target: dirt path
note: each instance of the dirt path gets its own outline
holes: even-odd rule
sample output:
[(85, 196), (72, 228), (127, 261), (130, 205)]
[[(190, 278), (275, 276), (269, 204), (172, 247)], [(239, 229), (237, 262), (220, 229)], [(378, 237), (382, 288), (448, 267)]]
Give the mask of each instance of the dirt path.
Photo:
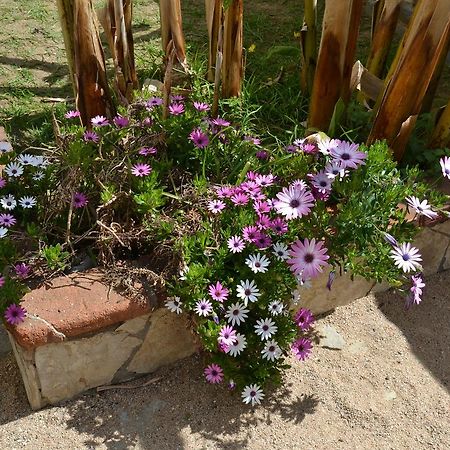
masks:
[(241, 403), (238, 396), (205, 384), (201, 375), (202, 364), (199, 357), (190, 358), (158, 373), (162, 381), (136, 390), (118, 390), (89, 394), (59, 406), (32, 413), (29, 409), (16, 365), (10, 354), (0, 359), (0, 449), (156, 449), (301, 449), (450, 449), (450, 398), (449, 393), (450, 295), (448, 290), (450, 271), (429, 278), (426, 297), (422, 305), (408, 312), (403, 311), (401, 298), (389, 293), (363, 299), (355, 304), (343, 307), (318, 323), (332, 325), (347, 342), (342, 351), (316, 347), (312, 360), (302, 363), (292, 361), (293, 367), (287, 372), (288, 388), (253, 411)]

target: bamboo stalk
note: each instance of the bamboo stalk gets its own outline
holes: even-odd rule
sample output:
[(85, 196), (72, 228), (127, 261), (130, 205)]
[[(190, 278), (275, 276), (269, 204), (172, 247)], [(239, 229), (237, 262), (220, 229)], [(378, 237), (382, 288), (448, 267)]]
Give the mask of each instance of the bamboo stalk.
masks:
[(240, 95), (243, 75), (243, 0), (232, 0), (225, 12), (224, 17), (224, 31), (223, 52), (222, 75), (222, 97), (227, 98)]
[(349, 96), (349, 87), (358, 31), (358, 18), (361, 14), (362, 0), (340, 0), (339, 2), (327, 0), (325, 7), (322, 35), (312, 91), (308, 121), (308, 127), (314, 129), (327, 130), (336, 105), (342, 95), (346, 101)]
[(440, 116), (433, 131), (430, 143), (430, 148), (442, 148), (450, 146), (450, 99)]
[(302, 60), (301, 79), (302, 90), (311, 94), (317, 61), (317, 30), (316, 26), (317, 22), (317, 0), (305, 0), (304, 5), (304, 21), (301, 33)]
[[(369, 144), (378, 139), (386, 139), (391, 146), (402, 130), (403, 124), (419, 113), (426, 93), (443, 52), (447, 49), (450, 32), (450, 2), (446, 0), (419, 0), (410, 23), (404, 37), (401, 47), (386, 82), (385, 89), (380, 97), (373, 126), (368, 139)], [(404, 152), (406, 140), (404, 131), (401, 143), (394, 148), (394, 154), (397, 160), (401, 160)], [(411, 125), (407, 131), (412, 132)]]
[(218, 40), (219, 30), (223, 21), (223, 0), (205, 0), (205, 7), (208, 36), (209, 45), (208, 64), (207, 79), (212, 83), (215, 79), (215, 74)]

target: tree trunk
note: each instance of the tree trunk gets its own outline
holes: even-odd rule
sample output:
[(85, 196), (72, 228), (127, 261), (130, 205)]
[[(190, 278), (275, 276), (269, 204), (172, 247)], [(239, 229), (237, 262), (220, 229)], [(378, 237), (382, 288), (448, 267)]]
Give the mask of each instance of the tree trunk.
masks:
[(223, 19), (223, 0), (205, 0), (205, 7), (209, 46), (207, 79), (212, 83), (215, 79), (215, 72), (217, 55), (219, 30), (222, 25)]
[(301, 33), (302, 60), (301, 79), (301, 83), (303, 92), (311, 93), (312, 91), (313, 84), (317, 61), (317, 0), (305, 0), (304, 5), (305, 3), (304, 21)]
[(430, 148), (442, 148), (450, 146), (450, 99), (447, 105), (441, 114), (433, 131), (433, 132), (430, 144)]

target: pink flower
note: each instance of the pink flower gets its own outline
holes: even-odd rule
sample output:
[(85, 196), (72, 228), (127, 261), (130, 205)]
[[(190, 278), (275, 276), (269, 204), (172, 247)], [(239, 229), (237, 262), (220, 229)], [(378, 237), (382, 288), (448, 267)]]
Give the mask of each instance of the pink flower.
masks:
[(24, 308), (19, 305), (15, 304), (11, 304), (6, 308), (4, 316), (6, 321), (7, 322), (12, 325), (17, 325), (22, 322), (23, 322), (25, 317), (26, 317), (27, 312)]
[(421, 296), (423, 292), (422, 290), (425, 286), (421, 274), (411, 277), (412, 286), (411, 286), (409, 295), (407, 296), (405, 305), (407, 309), (408, 308), (415, 304), (418, 305), (422, 300)]
[(184, 113), (185, 111), (185, 109), (184, 104), (180, 103), (171, 103), (168, 108), (170, 114), (173, 115), (180, 115)]
[(263, 214), (259, 216), (256, 222), (256, 227), (257, 225), (258, 229), (263, 230), (270, 228), (271, 228), (272, 222), (269, 216), (264, 214)]
[(295, 314), (294, 319), (295, 322), (301, 330), (305, 331), (309, 329), (314, 322), (315, 320), (313, 315), (310, 310), (305, 308), (302, 308)]
[(156, 106), (162, 105), (163, 101), (161, 98), (157, 97), (151, 97), (146, 103), (146, 105), (147, 109), (151, 109)]
[(126, 117), (125, 117), (118, 115), (113, 120), (115, 125), (119, 128), (123, 128), (129, 125), (129, 119)]
[(70, 119), (80, 117), (80, 112), (76, 110), (71, 110), (67, 112), (66, 112), (64, 116), (65, 118)]
[(212, 122), (215, 125), (219, 127), (226, 127), (230, 126), (230, 122), (226, 121), (226, 120), (219, 117), (216, 118), (212, 120)]
[(228, 238), (227, 245), (228, 247), (232, 253), (239, 253), (243, 251), (245, 247), (245, 242), (238, 236), (234, 236), (229, 239)]
[(212, 212), (213, 214), (217, 214), (221, 212), (226, 206), (224, 202), (220, 200), (213, 200), (209, 202), (207, 206), (208, 210)]
[(221, 186), (216, 189), (216, 195), (220, 198), (230, 198), (233, 194), (233, 190), (231, 187), (227, 186)]
[(72, 204), (74, 208), (80, 208), (84, 207), (88, 204), (88, 200), (87, 196), (83, 193), (79, 192), (75, 192), (72, 199)]
[(1, 188), (5, 187), (7, 183), (5, 179), (1, 178), (0, 179), (0, 188)]
[(366, 164), (364, 161), (367, 157), (367, 153), (358, 151), (359, 145), (357, 144), (351, 143), (344, 141), (339, 141), (338, 145), (330, 150), (330, 153), (335, 162), (339, 163), (345, 168), (349, 168), (356, 169), (360, 165)]
[(6, 281), (4, 276), (0, 276), (0, 287), (3, 287), (5, 283), (5, 281)]
[(260, 200), (258, 200), (254, 202), (254, 208), (258, 215), (269, 213), (271, 210), (271, 206), (268, 202)]
[(299, 338), (301, 339), (297, 339), (291, 346), (291, 349), (294, 354), (298, 359), (303, 361), (308, 358), (311, 352), (312, 348), (312, 344), (310, 339), (304, 338)]
[(213, 284), (210, 285), (208, 291), (210, 296), (215, 300), (221, 303), (223, 303), (227, 298), (229, 294), (229, 290), (222, 285), (218, 280), (215, 285)]
[(132, 168), (131, 173), (137, 177), (142, 177), (147, 176), (151, 173), (152, 169), (150, 165), (143, 163), (138, 163), (132, 166)]
[(94, 132), (90, 131), (86, 131), (83, 135), (83, 138), (85, 142), (92, 142), (97, 143), (99, 140), (99, 136)]
[(0, 226), (6, 227), (8, 228), (16, 224), (16, 220), (13, 215), (6, 213), (2, 213), (4, 214), (0, 214)]
[(223, 371), (221, 367), (216, 364), (212, 364), (205, 368), (204, 372), (206, 380), (210, 383), (214, 384), (219, 383), (223, 381)]
[(144, 156), (154, 155), (157, 154), (157, 149), (154, 147), (143, 147), (139, 150), (138, 154)]
[(286, 222), (282, 219), (280, 218), (276, 218), (272, 221), (271, 226), (271, 228), (276, 234), (281, 235), (285, 234), (288, 230), (288, 226)]
[(91, 122), (94, 127), (95, 126), (100, 127), (109, 125), (109, 122), (107, 118), (103, 116), (99, 115), (96, 116), (91, 119)]
[(278, 213), (282, 214), (288, 220), (299, 218), (309, 214), (314, 204), (314, 197), (309, 191), (300, 187), (291, 186), (288, 188), (283, 188), (282, 192), (278, 193), (277, 196), (278, 200), (274, 200), (274, 206)]
[(219, 334), (219, 338), (218, 339), (219, 343), (229, 346), (233, 345), (236, 341), (237, 339), (236, 335), (236, 331), (230, 326), (227, 325), (222, 328)]
[(201, 112), (208, 111), (210, 108), (208, 104), (201, 102), (195, 102), (194, 100), (193, 105), (196, 110)]
[(201, 129), (197, 128), (198, 129), (195, 129), (190, 133), (189, 138), (197, 148), (203, 148), (207, 147), (209, 143), (209, 139), (207, 135), (203, 133)]
[(254, 241), (260, 234), (260, 232), (256, 226), (248, 226), (243, 228), (243, 239), (248, 242), (254, 242)]
[(323, 247), (324, 242), (320, 241), (316, 243), (314, 238), (310, 241), (306, 238), (303, 243), (299, 240), (292, 244), (289, 251), (290, 259), (286, 261), (291, 267), (291, 271), (295, 273), (296, 276), (301, 276), (305, 279), (315, 277), (324, 270), (322, 267), (328, 265), (327, 261), (330, 257), (326, 254), (328, 249)]
[(247, 195), (243, 193), (236, 193), (231, 197), (231, 201), (236, 205), (241, 206), (245, 205), (248, 203), (249, 199), (248, 195)]
[(30, 268), (27, 264), (23, 263), (20, 263), (16, 265), (15, 264), (14, 269), (18, 278), (23, 279), (28, 277), (30, 273)]

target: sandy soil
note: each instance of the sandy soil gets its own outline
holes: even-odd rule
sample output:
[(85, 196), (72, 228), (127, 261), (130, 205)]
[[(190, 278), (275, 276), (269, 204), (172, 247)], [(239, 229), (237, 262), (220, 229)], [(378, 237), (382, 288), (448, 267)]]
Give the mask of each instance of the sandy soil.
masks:
[(120, 389), (89, 393), (78, 399), (34, 413), (30, 411), (15, 362), (10, 354), (0, 358), (0, 449), (7, 449), (213, 449), (294, 449), (450, 449), (450, 398), (449, 393), (450, 295), (448, 289), (450, 271), (429, 278), (426, 298), (420, 307), (404, 312), (402, 298), (390, 293), (367, 297), (320, 320), (319, 325), (332, 325), (347, 342), (342, 351), (316, 347), (313, 358), (304, 363), (292, 361), (293, 366), (287, 373), (288, 388), (271, 395), (262, 407), (252, 410), (241, 403), (238, 395), (205, 384), (201, 376), (202, 364), (200, 356), (195, 356), (141, 380), (138, 384), (160, 375), (161, 380), (148, 386), (130, 390)]

